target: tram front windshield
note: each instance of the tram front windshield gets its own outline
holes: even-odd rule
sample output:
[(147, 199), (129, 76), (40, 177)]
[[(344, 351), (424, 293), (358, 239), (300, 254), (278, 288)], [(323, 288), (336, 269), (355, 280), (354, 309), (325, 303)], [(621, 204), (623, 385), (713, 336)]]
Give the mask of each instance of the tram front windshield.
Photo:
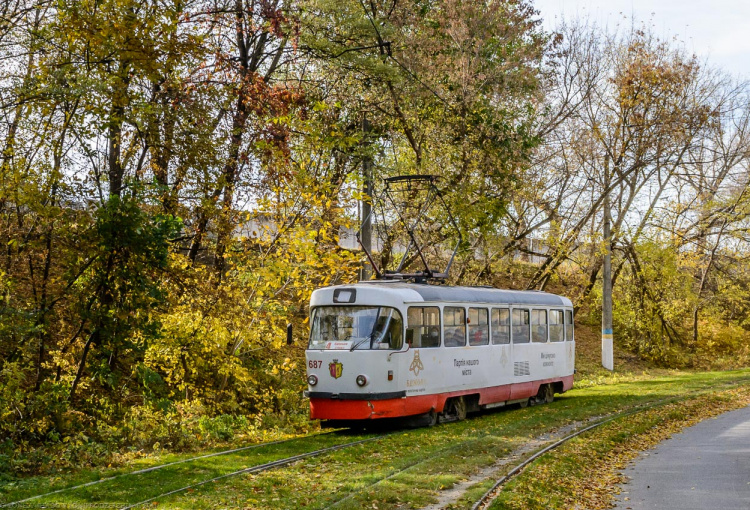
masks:
[(381, 349), (396, 350), (401, 348), (403, 344), (403, 321), (399, 311), (390, 307), (323, 306), (314, 308), (312, 312), (311, 333), (309, 345), (309, 349), (325, 349), (330, 350), (341, 349), (354, 350)]

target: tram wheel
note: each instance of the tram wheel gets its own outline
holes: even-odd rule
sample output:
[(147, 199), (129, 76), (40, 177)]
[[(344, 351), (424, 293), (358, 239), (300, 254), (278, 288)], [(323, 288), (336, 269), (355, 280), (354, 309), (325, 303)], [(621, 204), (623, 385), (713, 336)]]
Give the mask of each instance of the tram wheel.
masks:
[(456, 416), (459, 421), (464, 420), (467, 415), (467, 405), (465, 400), (463, 396), (457, 398), (454, 402), (454, 407)]
[(554, 390), (552, 384), (546, 384), (540, 392), (540, 401), (548, 404), (554, 401)]
[(426, 426), (429, 427), (435, 426), (438, 422), (438, 413), (433, 409), (434, 410), (430, 410), (427, 414), (427, 422)]
[(445, 405), (444, 409), (439, 418), (441, 422), (445, 423), (455, 421), (459, 421), (465, 419), (467, 414), (467, 406), (464, 397), (456, 397), (448, 400)]

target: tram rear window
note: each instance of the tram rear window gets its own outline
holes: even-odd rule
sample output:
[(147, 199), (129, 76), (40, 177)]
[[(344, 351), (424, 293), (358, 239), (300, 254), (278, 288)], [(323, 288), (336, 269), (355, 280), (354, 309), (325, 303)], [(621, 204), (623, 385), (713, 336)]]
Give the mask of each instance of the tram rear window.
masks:
[(566, 341), (570, 341), (574, 340), (574, 327), (573, 312), (570, 310), (566, 310), (565, 314), (566, 316), (565, 324), (566, 326), (565, 331), (566, 329)]
[(323, 306), (313, 309), (309, 349), (346, 349), (350, 350), (383, 349), (397, 350), (403, 346), (403, 321), (400, 312), (394, 308), (386, 307)]
[(406, 340), (408, 344), (415, 348), (420, 348), (439, 347), (440, 343), (440, 311), (438, 307), (409, 307), (407, 314), (407, 321)]

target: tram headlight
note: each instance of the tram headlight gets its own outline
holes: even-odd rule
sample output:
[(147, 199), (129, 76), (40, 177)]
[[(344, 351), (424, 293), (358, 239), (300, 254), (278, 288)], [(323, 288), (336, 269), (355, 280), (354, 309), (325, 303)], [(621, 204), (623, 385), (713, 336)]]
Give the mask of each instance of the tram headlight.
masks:
[(356, 382), (358, 386), (362, 387), (366, 385), (367, 383), (367, 379), (365, 375), (358, 375), (356, 378)]
[(311, 374), (311, 375), (308, 376), (307, 381), (310, 386), (314, 386), (318, 383), (318, 379), (316, 375)]

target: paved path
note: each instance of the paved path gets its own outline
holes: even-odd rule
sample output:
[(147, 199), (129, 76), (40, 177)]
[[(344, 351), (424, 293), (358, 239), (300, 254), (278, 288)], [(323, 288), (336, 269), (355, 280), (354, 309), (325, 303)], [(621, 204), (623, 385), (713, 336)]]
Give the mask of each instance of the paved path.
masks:
[(683, 510), (750, 510), (750, 406), (704, 421), (661, 443), (654, 449), (643, 453), (623, 473), (632, 479), (621, 487), (622, 492), (617, 498), (616, 509)]

